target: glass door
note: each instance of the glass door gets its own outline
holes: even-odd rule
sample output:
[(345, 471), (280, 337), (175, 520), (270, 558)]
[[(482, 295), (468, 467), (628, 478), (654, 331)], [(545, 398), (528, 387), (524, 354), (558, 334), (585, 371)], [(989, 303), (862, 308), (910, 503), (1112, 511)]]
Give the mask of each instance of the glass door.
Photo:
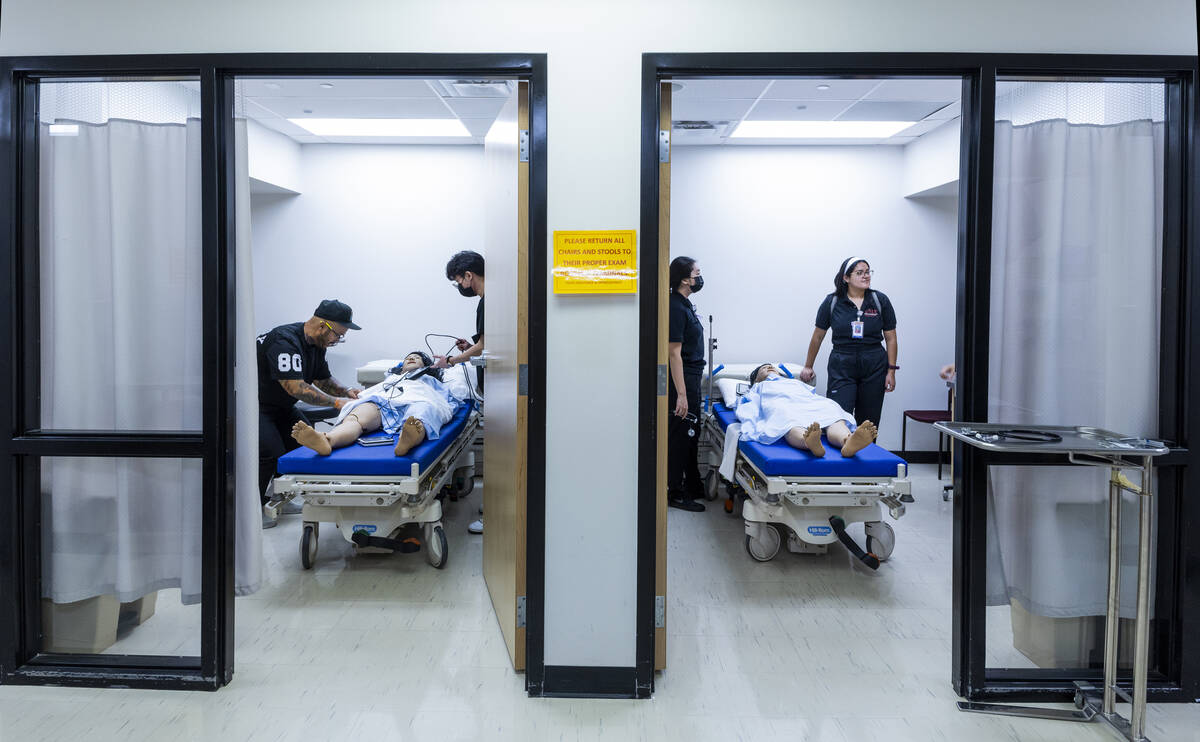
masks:
[[(990, 245), (986, 298), (977, 306), (987, 338), (971, 376), (986, 389), (984, 421), (1022, 426), (1053, 425), (1089, 426), (1178, 445), (1182, 437), (1179, 378), (1183, 243), (1175, 226), (1186, 206), (1175, 185), (1185, 165), (1179, 145), (1179, 82), (1166, 77), (1112, 78), (1000, 74), (995, 84), (993, 131)], [(969, 681), (958, 690), (972, 699), (1021, 690), (1037, 693), (1103, 677), (1108, 579), (1109, 491), (1107, 469), (1073, 465), (1063, 458), (1028, 454), (987, 455), (959, 449), (965, 456), (959, 491), (973, 499), (967, 506), (970, 589), (962, 613), (969, 616)], [(1166, 682), (1177, 597), (1174, 561), (1178, 545), (1175, 519), (1184, 452), (1157, 461), (1151, 545), (1152, 575), (1149, 669), (1150, 682)], [(1120, 505), (1120, 641), (1117, 649), (1119, 680), (1128, 682), (1133, 662), (1139, 497), (1126, 493)]]
[(15, 308), (18, 335), (12, 448), (3, 463), (12, 477), (22, 525), (18, 675), (73, 682), (171, 687), (214, 687), (226, 676), (217, 650), (222, 627), (217, 574), (227, 559), (217, 554), (219, 498), (225, 494), (221, 400), (227, 393), (218, 295), (217, 247), (204, 171), (214, 144), (199, 75), (162, 77), (30, 77), (16, 80), (22, 126), (19, 236), (15, 254), (22, 286)]

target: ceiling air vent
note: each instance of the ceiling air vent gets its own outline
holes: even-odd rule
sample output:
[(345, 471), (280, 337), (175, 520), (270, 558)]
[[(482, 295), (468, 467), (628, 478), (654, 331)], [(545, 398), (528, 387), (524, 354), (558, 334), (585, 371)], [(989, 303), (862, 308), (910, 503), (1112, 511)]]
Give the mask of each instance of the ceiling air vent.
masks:
[(680, 131), (714, 131), (721, 127), (727, 126), (730, 122), (728, 121), (698, 121), (685, 120), (681, 121), (672, 121), (672, 129)]
[(440, 84), (446, 93), (446, 97), (463, 98), (506, 98), (510, 96), (511, 90), (509, 81), (483, 80), (439, 80)]

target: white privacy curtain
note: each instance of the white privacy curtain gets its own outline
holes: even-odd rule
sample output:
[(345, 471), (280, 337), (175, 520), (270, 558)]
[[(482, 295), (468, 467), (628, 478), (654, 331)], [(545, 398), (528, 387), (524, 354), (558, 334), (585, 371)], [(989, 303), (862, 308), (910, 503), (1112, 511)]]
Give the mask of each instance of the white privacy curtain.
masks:
[[(114, 119), (100, 124), (79, 123), (76, 136), (50, 136), (46, 123), (40, 128), (41, 415), (43, 428), (97, 431), (201, 430), (202, 364), (200, 121), (166, 125)], [(42, 470), (43, 526), (43, 595), (61, 604), (110, 593), (125, 603), (164, 588), (179, 587), (185, 604), (200, 601), (202, 497), (200, 460), (109, 458), (45, 458)], [(239, 413), (237, 586), (245, 592), (258, 588), (261, 537), (254, 472), (257, 415)], [(249, 269), (249, 244), (239, 239), (238, 271)], [(243, 165), (238, 209), (249, 201)], [(238, 338), (239, 369), (247, 367), (242, 358), (244, 338)], [(244, 123), (239, 129), (238, 145), (245, 155)], [(254, 322), (238, 322), (252, 337)]]
[[(1060, 119), (1015, 126), (1004, 120), (996, 123), (991, 299), (991, 340), (988, 421), (1005, 423), (1088, 425), (1148, 437), (1157, 436), (1163, 137), (1163, 125), (1146, 119), (1111, 125), (1078, 125)], [(988, 604), (1006, 604), (1015, 599), (1029, 612), (1048, 617), (1103, 615), (1106, 610), (1108, 534), (1106, 469), (1052, 467), (992, 468), (989, 475)], [(1136, 563), (1136, 503), (1128, 497), (1122, 512), (1122, 615), (1133, 613)]]
[(239, 117), (235, 122), (236, 146), (236, 212), (236, 340), (235, 379), (237, 428), (236, 449), (236, 558), (235, 593), (240, 596), (255, 593), (261, 585), (262, 573), (262, 527), (258, 478), (258, 397), (256, 340), (257, 333), (254, 315), (251, 227), (251, 202), (249, 186), (247, 121)]

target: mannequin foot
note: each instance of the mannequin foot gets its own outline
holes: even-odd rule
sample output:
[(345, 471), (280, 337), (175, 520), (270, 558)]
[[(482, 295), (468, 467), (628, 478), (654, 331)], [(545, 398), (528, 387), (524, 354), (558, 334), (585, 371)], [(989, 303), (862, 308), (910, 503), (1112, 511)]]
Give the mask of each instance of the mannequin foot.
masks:
[(395, 456), (403, 456), (425, 439), (425, 430), (423, 425), (417, 418), (409, 416), (401, 427), (401, 431), (396, 445), (394, 450)]
[(877, 435), (877, 429), (874, 423), (866, 421), (855, 430), (847, 440), (842, 448), (842, 453), (843, 457), (851, 457), (874, 441)]
[(317, 431), (309, 425), (302, 421), (297, 421), (293, 427), (292, 432), (292, 436), (297, 442), (321, 455), (328, 455), (332, 452), (332, 447), (325, 434)]
[(813, 422), (804, 430), (803, 439), (810, 453), (819, 458), (824, 457), (826, 451), (821, 441), (821, 430), (820, 426), (817, 422)]

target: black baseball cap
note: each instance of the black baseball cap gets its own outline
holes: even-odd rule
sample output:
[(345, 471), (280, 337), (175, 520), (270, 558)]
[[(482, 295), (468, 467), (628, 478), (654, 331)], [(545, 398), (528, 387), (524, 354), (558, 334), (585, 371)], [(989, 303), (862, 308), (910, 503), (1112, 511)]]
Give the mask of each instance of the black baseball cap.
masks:
[(359, 330), (362, 328), (352, 321), (352, 310), (347, 304), (335, 299), (327, 299), (322, 301), (314, 312), (315, 317), (339, 323), (353, 330)]

